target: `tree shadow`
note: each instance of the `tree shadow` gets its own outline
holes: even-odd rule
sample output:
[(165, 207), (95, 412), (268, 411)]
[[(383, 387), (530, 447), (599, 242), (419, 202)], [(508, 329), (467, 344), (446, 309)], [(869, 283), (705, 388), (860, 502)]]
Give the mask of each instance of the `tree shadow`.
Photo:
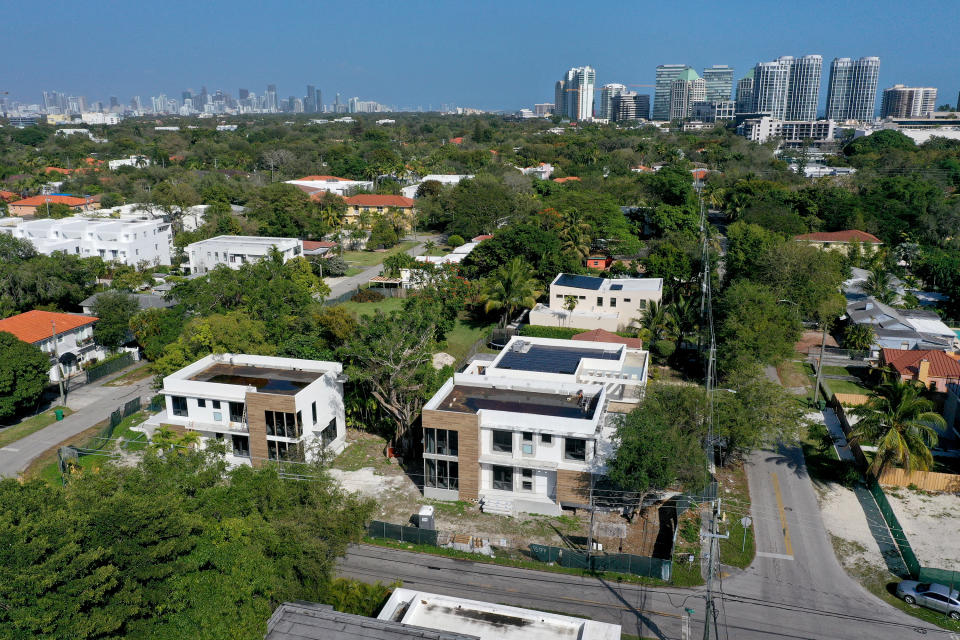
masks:
[[(657, 624), (652, 619), (645, 615), (631, 603), (623, 597), (620, 591), (612, 586), (608, 581), (601, 577), (597, 577), (598, 581), (615, 596), (622, 605), (624, 607), (637, 618), (638, 625), (643, 625), (648, 629), (660, 640), (667, 640), (668, 636), (664, 635)], [(640, 596), (645, 599), (646, 590), (644, 589), (639, 592), (644, 595)], [(639, 605), (643, 608), (643, 602)]]
[(880, 509), (868, 488), (861, 482), (857, 482), (852, 488), (864, 512), (870, 532), (878, 546), (889, 572), (903, 579), (910, 579), (910, 574), (902, 557), (898, 546), (886, 524)]
[(786, 445), (782, 443), (778, 443), (777, 448), (774, 454), (765, 458), (766, 462), (775, 464), (778, 466), (784, 466), (793, 472), (797, 477), (804, 478), (808, 477), (808, 472), (802, 449), (796, 445)]

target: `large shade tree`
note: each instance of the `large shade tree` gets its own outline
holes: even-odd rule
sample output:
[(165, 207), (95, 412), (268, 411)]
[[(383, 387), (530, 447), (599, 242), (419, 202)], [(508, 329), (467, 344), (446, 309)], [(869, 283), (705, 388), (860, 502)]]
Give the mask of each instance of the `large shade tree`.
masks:
[(22, 341), (8, 332), (0, 331), (0, 423), (12, 418), (22, 411), (36, 404), (49, 380), (50, 360), (37, 346)]

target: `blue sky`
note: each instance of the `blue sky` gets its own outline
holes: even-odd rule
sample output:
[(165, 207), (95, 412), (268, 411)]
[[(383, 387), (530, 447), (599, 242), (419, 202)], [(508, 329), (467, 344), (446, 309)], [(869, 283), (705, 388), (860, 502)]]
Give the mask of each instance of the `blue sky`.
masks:
[(825, 61), (822, 97), (832, 57), (881, 56), (880, 89), (897, 83), (938, 87), (938, 103), (956, 103), (960, 81), (958, 33), (960, 0), (925, 0), (917, 4), (889, 0), (776, 3), (771, 1), (685, 2), (521, 2), (312, 2), (245, 0), (67, 2), (52, 0), (34, 11), (10, 13), (4, 31), (0, 91), (7, 90), (14, 99), (34, 103), (45, 89), (85, 95), (90, 100), (166, 94), (177, 97), (184, 88), (224, 89), (235, 96), (240, 86), (261, 94), (268, 83), (277, 84), (281, 97), (304, 95), (308, 82), (324, 90), (324, 102), (331, 103), (335, 92), (403, 107), (447, 103), (491, 109), (514, 109), (553, 99), (553, 84), (568, 67), (589, 64), (597, 70), (597, 83), (652, 84), (657, 63), (687, 63), (700, 70), (711, 63), (735, 66), (737, 79), (755, 62), (785, 55), (823, 54)]

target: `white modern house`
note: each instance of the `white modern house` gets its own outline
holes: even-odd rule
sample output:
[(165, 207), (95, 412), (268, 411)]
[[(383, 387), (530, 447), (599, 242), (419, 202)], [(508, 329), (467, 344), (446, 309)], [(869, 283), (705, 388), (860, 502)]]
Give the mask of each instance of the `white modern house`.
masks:
[(58, 251), (85, 257), (100, 257), (106, 261), (117, 262), (132, 266), (145, 262), (151, 266), (171, 264), (171, 250), (172, 232), (169, 223), (159, 220), (109, 219), (76, 216), (58, 219), (43, 219), (25, 220), (21, 218), (7, 218), (0, 220), (0, 232), (30, 241), (39, 252), (48, 255)]
[(294, 185), (310, 195), (319, 194), (323, 192), (327, 192), (346, 197), (360, 189), (372, 191), (374, 186), (372, 181), (359, 181), (346, 179), (333, 176), (319, 175), (315, 176), (307, 176), (299, 179), (286, 181), (287, 184)]
[(142, 155), (132, 155), (126, 158), (111, 160), (108, 161), (108, 168), (111, 170), (115, 170), (121, 167), (126, 166), (141, 168), (148, 167), (151, 163), (150, 159)]
[(258, 464), (264, 460), (315, 460), (323, 449), (337, 454), (345, 447), (345, 429), (342, 364), (334, 362), (239, 354), (211, 354), (164, 378), (161, 393), (165, 396), (166, 410), (144, 422), (142, 429), (149, 434), (163, 425), (179, 431), (197, 431), (203, 445), (210, 441), (221, 441), (227, 445), (227, 460), (234, 464)]
[(244, 264), (259, 261), (268, 255), (271, 249), (275, 247), (282, 254), (284, 262), (302, 255), (303, 251), (301, 240), (294, 238), (278, 238), (251, 236), (218, 236), (213, 238), (192, 243), (186, 246), (185, 251), (188, 258), (191, 274), (201, 274), (206, 273), (221, 265), (227, 266), (233, 269), (238, 269)]
[(475, 176), (471, 174), (429, 174), (421, 178), (419, 182), (412, 184), (401, 189), (401, 195), (408, 198), (415, 198), (417, 191), (422, 183), (429, 181), (435, 181), (440, 183), (445, 186), (452, 186), (457, 184), (464, 179), (471, 179)]
[(51, 382), (57, 382), (62, 379), (68, 379), (81, 373), (83, 363), (101, 359), (109, 353), (93, 341), (93, 327), (98, 318), (86, 315), (59, 313), (37, 310), (33, 310), (0, 320), (0, 332), (8, 332), (24, 342), (35, 345), (51, 357), (49, 374)]
[(538, 304), (530, 311), (529, 322), (534, 325), (602, 329), (613, 332), (627, 329), (645, 314), (651, 302), (661, 303), (663, 293), (663, 280), (659, 278), (636, 278), (608, 279), (582, 275), (560, 274), (551, 283), (548, 304)]
[(591, 475), (605, 473), (605, 460), (613, 453), (614, 420), (610, 414), (631, 409), (642, 399), (647, 379), (649, 352), (620, 343), (514, 337), (493, 360), (476, 358), (446, 382), (423, 408), (424, 497), (443, 500), (478, 500), (486, 511), (510, 515), (520, 512), (558, 515), (563, 507), (581, 507), (587, 503)]

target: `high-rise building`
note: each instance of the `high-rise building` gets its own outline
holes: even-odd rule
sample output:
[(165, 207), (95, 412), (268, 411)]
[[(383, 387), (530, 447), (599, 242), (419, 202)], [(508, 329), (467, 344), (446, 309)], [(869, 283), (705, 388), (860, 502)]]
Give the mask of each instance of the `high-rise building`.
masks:
[(555, 104), (554, 113), (568, 118), (572, 121), (581, 121), (593, 119), (593, 111), (595, 80), (595, 70), (588, 66), (569, 68), (564, 78), (555, 84)]
[(836, 58), (832, 61), (828, 89), (826, 117), (833, 120), (856, 120), (865, 121), (873, 119), (875, 112), (876, 95), (880, 62), (879, 57), (863, 57), (855, 61), (849, 58)]
[(637, 94), (636, 92), (626, 91), (613, 97), (611, 107), (611, 120), (619, 122), (641, 119), (648, 119), (650, 111), (650, 98), (649, 94)]
[(670, 105), (668, 120), (680, 120), (689, 118), (692, 112), (692, 103), (704, 101), (706, 94), (706, 82), (691, 68), (687, 68), (671, 83)]
[(622, 84), (613, 83), (604, 85), (601, 89), (599, 105), (597, 111), (597, 117), (603, 119), (613, 119), (613, 98), (627, 92), (627, 87)]
[(687, 65), (681, 64), (670, 64), (668, 65), (658, 65), (656, 69), (656, 81), (654, 97), (652, 119), (655, 120), (669, 120), (670, 116), (672, 97), (672, 84), (683, 72), (693, 69)]
[(315, 86), (307, 84), (306, 89), (306, 94), (303, 103), (304, 111), (307, 113), (316, 113), (317, 111), (315, 99), (316, 91)]
[(245, 100), (249, 98), (250, 93), (248, 89), (244, 88), (240, 88), (239, 90), (238, 88), (238, 99), (241, 100)]
[(552, 103), (538, 103), (534, 105), (534, 115), (538, 117), (545, 117), (550, 115), (553, 113), (555, 105)]
[(789, 75), (789, 62), (783, 59), (770, 62), (759, 62), (754, 68), (752, 106), (749, 112), (756, 113), (765, 113), (776, 119), (781, 120), (785, 119), (787, 103), (787, 91)]
[(268, 84), (265, 96), (265, 103), (264, 107), (267, 112), (277, 112), (279, 109), (279, 104), (277, 94), (277, 87), (273, 84)]
[(937, 89), (929, 87), (907, 87), (901, 84), (897, 84), (883, 91), (881, 105), (881, 118), (906, 118), (922, 116), (933, 112), (936, 108)]
[(822, 65), (822, 55), (807, 55), (796, 59), (791, 58), (787, 91), (786, 119), (793, 121), (808, 121), (816, 119), (818, 107)]
[(754, 76), (754, 69), (750, 69), (743, 78), (740, 79), (737, 84), (735, 99), (735, 108), (737, 113), (748, 113), (751, 111), (753, 102)]
[(119, 107), (118, 98), (115, 96), (110, 96), (109, 101), (110, 109), (113, 110)]
[(322, 96), (322, 92), (320, 89), (316, 89), (314, 94), (314, 98), (315, 112), (320, 113), (324, 111), (323, 104)]
[(703, 70), (703, 77), (706, 87), (706, 95), (705, 100), (711, 102), (730, 101), (732, 93), (734, 69), (726, 65), (714, 65)]

